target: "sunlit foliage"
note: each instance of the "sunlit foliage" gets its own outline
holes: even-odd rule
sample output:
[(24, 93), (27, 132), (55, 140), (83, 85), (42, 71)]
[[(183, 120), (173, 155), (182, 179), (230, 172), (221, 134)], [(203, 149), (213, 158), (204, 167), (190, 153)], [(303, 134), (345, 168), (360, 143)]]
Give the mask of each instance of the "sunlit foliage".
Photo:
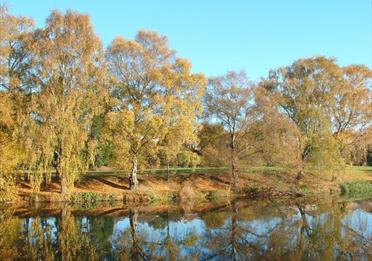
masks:
[(321, 57), (296, 60), (292, 65), (270, 72), (269, 78), (262, 82), (262, 86), (268, 91), (273, 103), (277, 104), (277, 111), (289, 118), (295, 125), (300, 134), (298, 138), (299, 167), (303, 169), (306, 163), (311, 163), (327, 167), (337, 166), (344, 162), (341, 153), (342, 143), (338, 137), (348, 130), (366, 127), (371, 118), (370, 111), (371, 105), (369, 100), (372, 91), (368, 87), (371, 81), (370, 70), (362, 66), (352, 66), (344, 68), (338, 66), (335, 60)]
[(27, 106), (29, 100), (27, 86), (28, 70), (31, 64), (30, 59), (31, 54), (27, 47), (30, 40), (30, 33), (33, 28), (33, 22), (30, 18), (13, 16), (8, 11), (6, 6), (0, 5), (0, 108), (0, 201), (12, 199), (14, 195), (14, 188), (11, 186), (14, 182), (14, 178), (11, 174), (19, 165), (26, 160), (24, 132), (27, 130), (26, 120), (29, 109)]
[(94, 150), (95, 143), (87, 139), (94, 115), (100, 112), (102, 100), (104, 96), (103, 90), (105, 77), (105, 68), (103, 60), (103, 50), (99, 39), (94, 33), (89, 16), (80, 14), (69, 10), (64, 14), (54, 10), (47, 20), (45, 28), (36, 30), (33, 35), (33, 65), (31, 69), (33, 89), (33, 95), (31, 119), (35, 122), (29, 131), (31, 147), (30, 164), (31, 169), (46, 171), (52, 168), (61, 179), (62, 185), (62, 194), (68, 194), (79, 173), (87, 169), (89, 161)]
[(210, 78), (209, 84), (205, 98), (206, 107), (206, 112), (210, 119), (210, 120), (215, 121), (223, 126), (227, 133), (226, 140), (229, 150), (229, 159), (228, 163), (231, 167), (232, 185), (233, 188), (237, 188), (239, 162), (249, 154), (250, 144), (247, 138), (249, 128), (252, 121), (252, 102), (251, 98), (253, 93), (251, 84), (249, 83), (245, 73), (243, 72), (234, 72), (232, 71), (221, 77)]
[(242, 73), (232, 71), (207, 80), (203, 74), (193, 72), (191, 62), (178, 56), (168, 45), (167, 38), (155, 32), (140, 30), (133, 40), (116, 37), (105, 50), (94, 30), (88, 15), (69, 10), (64, 13), (52, 11), (43, 27), (35, 29), (31, 18), (11, 15), (6, 6), (0, 5), (0, 200), (12, 200), (17, 192), (14, 186), (17, 179), (28, 178), (34, 192), (39, 192), (43, 181), (49, 182), (52, 172), (60, 178), (62, 199), (68, 198), (75, 181), (87, 170), (103, 166), (130, 170), (129, 186), (134, 189), (138, 184), (137, 173), (140, 168), (214, 166), (231, 168), (232, 187), (238, 187), (238, 173), (248, 166), (284, 166), (298, 171), (299, 177), (311, 168), (322, 170), (337, 170), (345, 164), (366, 164), (371, 150), (371, 94), (372, 72), (367, 66), (359, 65), (339, 66), (336, 60), (322, 56), (299, 59), (291, 65), (272, 70), (267, 77), (254, 84)]
[(177, 57), (175, 52), (169, 49), (166, 37), (161, 36), (154, 32), (140, 31), (137, 35), (135, 40), (127, 40), (121, 37), (116, 38), (109, 47), (106, 55), (112, 79), (111, 91), (114, 101), (112, 112), (108, 114), (106, 123), (115, 148), (117, 157), (115, 161), (116, 165), (131, 166), (130, 187), (137, 187), (137, 173), (138, 165), (145, 166), (149, 158), (154, 158), (160, 151), (166, 160), (170, 160), (181, 151), (184, 144), (197, 142), (196, 132), (197, 128), (196, 119), (201, 110), (201, 97), (204, 91), (205, 81), (203, 75), (191, 73), (191, 64), (186, 60)]

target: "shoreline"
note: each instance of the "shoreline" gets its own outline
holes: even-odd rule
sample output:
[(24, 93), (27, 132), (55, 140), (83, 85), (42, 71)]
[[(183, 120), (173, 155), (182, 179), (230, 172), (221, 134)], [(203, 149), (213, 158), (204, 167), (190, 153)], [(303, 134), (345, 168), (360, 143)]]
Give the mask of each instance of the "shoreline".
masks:
[[(230, 177), (228, 173), (193, 173), (186, 175), (173, 175), (169, 179), (159, 176), (140, 176), (140, 186), (135, 190), (129, 190), (126, 177), (110, 176), (92, 177), (86, 176), (76, 183), (68, 199), (63, 198), (60, 192), (60, 185), (58, 179), (52, 179), (50, 183), (43, 185), (40, 192), (34, 192), (27, 181), (18, 182), (16, 196), (8, 203), (57, 202), (64, 202), (93, 204), (97, 202), (120, 202), (132, 204), (138, 204), (180, 202), (194, 201), (199, 202), (207, 202), (221, 200), (230, 200), (236, 198), (245, 198), (249, 199), (264, 198), (278, 199), (283, 198), (296, 198), (320, 195), (340, 195), (344, 187), (351, 191), (354, 186), (344, 186), (343, 184), (365, 183), (367, 192), (372, 189), (372, 176), (366, 170), (365, 173), (349, 175), (339, 178), (335, 181), (328, 177), (309, 174), (297, 183), (294, 175), (286, 172), (270, 173), (246, 173), (239, 175), (239, 192), (231, 192), (230, 187)], [(356, 188), (360, 190), (361, 185), (357, 184)]]
[(63, 209), (67, 209), (73, 216), (108, 216), (115, 217), (126, 216), (132, 211), (137, 211), (141, 213), (161, 214), (167, 212), (189, 214), (199, 214), (208, 211), (219, 211), (229, 209), (233, 207), (243, 208), (254, 205), (267, 206), (306, 206), (310, 209), (315, 205), (320, 203), (331, 205), (335, 203), (341, 204), (346, 202), (363, 201), (372, 199), (372, 195), (366, 198), (352, 199), (353, 198), (346, 199), (337, 195), (329, 195), (326, 197), (318, 197), (321, 195), (308, 196), (296, 198), (249, 198), (236, 198), (228, 200), (203, 202), (194, 202), (191, 204), (182, 204), (179, 202), (136, 204), (130, 204), (117, 201), (113, 202), (103, 201), (98, 202), (93, 206), (89, 206), (82, 204), (76, 204), (69, 202), (35, 202), (31, 204), (24, 202), (18, 204), (8, 203), (4, 205), (0, 205), (0, 211), (7, 211), (20, 218), (26, 218), (38, 216), (54, 216), (56, 217), (61, 216)]

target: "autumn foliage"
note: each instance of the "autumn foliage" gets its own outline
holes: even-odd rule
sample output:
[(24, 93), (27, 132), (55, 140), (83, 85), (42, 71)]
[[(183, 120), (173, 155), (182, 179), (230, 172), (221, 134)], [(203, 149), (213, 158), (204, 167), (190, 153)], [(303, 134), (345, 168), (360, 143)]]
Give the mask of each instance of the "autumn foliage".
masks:
[(321, 56), (299, 59), (290, 65), (270, 71), (269, 75), (258, 82), (250, 82), (244, 72), (228, 72), (224, 75), (207, 79), (203, 74), (193, 72), (191, 63), (169, 47), (166, 37), (150, 31), (139, 31), (134, 40), (118, 36), (105, 49), (93, 28), (89, 16), (73, 11), (61, 12), (53, 11), (47, 19), (44, 28), (34, 29), (33, 19), (11, 15), (5, 6), (0, 6), (0, 199), (11, 195), (11, 189), (20, 173), (26, 174), (35, 191), (55, 173), (61, 180), (63, 196), (69, 195), (74, 183), (84, 171), (104, 165), (128, 170), (130, 187), (138, 187), (137, 171), (146, 167), (193, 166), (228, 166), (231, 170), (232, 188), (238, 187), (238, 175), (246, 166), (285, 166), (305, 175), (307, 166), (315, 166), (329, 169), (347, 164), (366, 164), (371, 145), (371, 94), (372, 72), (367, 66), (359, 65), (341, 66), (333, 59)]

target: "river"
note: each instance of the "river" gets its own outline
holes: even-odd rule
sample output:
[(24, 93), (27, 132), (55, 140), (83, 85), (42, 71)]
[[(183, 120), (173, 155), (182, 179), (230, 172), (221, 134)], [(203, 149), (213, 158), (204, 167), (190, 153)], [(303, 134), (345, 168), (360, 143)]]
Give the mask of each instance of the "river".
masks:
[(372, 199), (344, 201), (338, 198), (286, 201), (264, 200), (244, 200), (225, 203), (209, 203), (187, 206), (174, 205), (164, 206), (141, 206), (131, 207), (119, 205), (76, 206), (55, 204), (18, 206), (10, 205), (0, 205), (0, 260), (372, 260)]

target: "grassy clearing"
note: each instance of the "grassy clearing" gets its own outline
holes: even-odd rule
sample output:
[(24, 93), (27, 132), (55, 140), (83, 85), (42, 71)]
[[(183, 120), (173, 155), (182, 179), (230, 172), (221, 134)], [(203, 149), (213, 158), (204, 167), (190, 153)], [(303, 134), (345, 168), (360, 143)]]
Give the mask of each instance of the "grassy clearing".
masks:
[(367, 196), (371, 195), (372, 197), (372, 182), (370, 181), (353, 181), (355, 182), (350, 182), (341, 184), (341, 189), (342, 195), (353, 196), (351, 197), (362, 196)]
[(365, 174), (372, 175), (372, 166), (351, 166), (353, 167), (349, 167), (352, 169), (353, 173), (358, 174)]

